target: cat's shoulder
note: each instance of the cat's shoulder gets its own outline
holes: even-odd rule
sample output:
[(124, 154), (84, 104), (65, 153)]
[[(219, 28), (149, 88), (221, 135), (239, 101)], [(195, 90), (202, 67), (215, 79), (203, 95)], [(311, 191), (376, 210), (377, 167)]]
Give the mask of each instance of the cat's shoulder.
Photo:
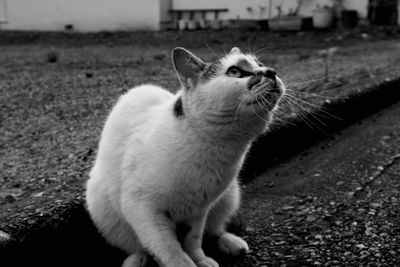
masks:
[(158, 105), (163, 103), (173, 98), (174, 96), (172, 93), (161, 87), (155, 85), (149, 84), (145, 84), (133, 88), (123, 95), (122, 95), (118, 101), (117, 106), (136, 106), (138, 105), (143, 106), (147, 106)]
[[(114, 121), (120, 121), (122, 118), (124, 121), (134, 119), (144, 115), (148, 116), (152, 111), (156, 107), (161, 106), (166, 103), (171, 102), (174, 97), (174, 95), (168, 91), (158, 86), (150, 84), (145, 84), (133, 88), (128, 91), (120, 97), (114, 106), (109, 116), (109, 120)], [(136, 116), (131, 116), (134, 114)]]

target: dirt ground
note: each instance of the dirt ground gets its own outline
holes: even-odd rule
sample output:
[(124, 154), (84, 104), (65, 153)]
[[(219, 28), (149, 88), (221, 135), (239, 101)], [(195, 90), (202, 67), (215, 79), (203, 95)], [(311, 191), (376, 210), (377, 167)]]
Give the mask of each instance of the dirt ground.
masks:
[(245, 186), (242, 208), (242, 233), (249, 242), (253, 251), (235, 266), (400, 266), (400, 211), (399, 207), (400, 185), (400, 103), (397, 103), (333, 135), (328, 139), (309, 148), (297, 155), (269, 169), (251, 183)]
[[(18, 228), (18, 223), (33, 214), (39, 216), (47, 210), (57, 208), (58, 204), (81, 198), (83, 186), (96, 151), (101, 128), (107, 114), (119, 95), (138, 84), (153, 83), (175, 91), (180, 87), (170, 61), (170, 50), (176, 46), (187, 47), (207, 61), (235, 46), (257, 54), (266, 65), (274, 67), (287, 85), (290, 96), (286, 97), (277, 123), (285, 123), (286, 117), (297, 116), (326, 101), (346, 96), (361, 88), (351, 85), (374, 83), (399, 74), (400, 50), (397, 32), (390, 29), (379, 28), (372, 31), (361, 29), (346, 32), (290, 33), (245, 32), (241, 31), (225, 32), (103, 33), (93, 34), (31, 33), (14, 33), (0, 32), (0, 222), (6, 232)], [(336, 48), (336, 52), (326, 60), (324, 55), (331, 48)]]

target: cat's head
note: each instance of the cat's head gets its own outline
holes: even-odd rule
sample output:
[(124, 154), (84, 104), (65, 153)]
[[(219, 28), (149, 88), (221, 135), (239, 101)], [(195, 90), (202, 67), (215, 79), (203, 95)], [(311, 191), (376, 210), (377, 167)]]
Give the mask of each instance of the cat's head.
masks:
[(173, 51), (173, 61), (176, 72), (183, 88), (182, 99), (183, 111), (185, 115), (200, 122), (207, 122), (229, 126), (229, 122), (232, 124), (244, 122), (254, 125), (254, 123), (264, 126), (269, 122), (271, 116), (285, 90), (283, 82), (276, 74), (275, 70), (264, 65), (259, 61), (255, 55), (242, 53), (239, 48), (234, 47), (227, 55), (212, 62), (205, 62), (190, 52), (183, 48), (175, 48)]

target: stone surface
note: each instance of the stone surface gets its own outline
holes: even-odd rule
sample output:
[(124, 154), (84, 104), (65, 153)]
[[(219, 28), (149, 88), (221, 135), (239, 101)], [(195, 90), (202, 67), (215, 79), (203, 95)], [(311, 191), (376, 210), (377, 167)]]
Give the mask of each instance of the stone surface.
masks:
[[(251, 183), (246, 185), (244, 192), (242, 220), (246, 228), (242, 232), (249, 244), (252, 253), (232, 266), (259, 266), (264, 264), (270, 266), (291, 266), (312, 265), (335, 266), (370, 264), (380, 266), (400, 266), (400, 212), (399, 208), (400, 186), (400, 102), (367, 118), (332, 136), (275, 167), (268, 170)], [(262, 187), (267, 183), (273, 183), (275, 187)]]

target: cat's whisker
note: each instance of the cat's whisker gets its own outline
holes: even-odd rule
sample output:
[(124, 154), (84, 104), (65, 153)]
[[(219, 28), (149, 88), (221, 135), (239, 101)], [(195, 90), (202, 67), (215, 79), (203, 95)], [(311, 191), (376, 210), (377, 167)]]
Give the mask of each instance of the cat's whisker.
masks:
[[(266, 122), (267, 122), (269, 121), (259, 116), (259, 114), (255, 111), (253, 106), (251, 102), (251, 108), (253, 112), (257, 117)], [(256, 97), (256, 102), (259, 103), (257, 99)]]
[[(288, 122), (280, 118), (275, 115), (270, 111), (268, 109), (263, 103), (263, 102), (260, 103), (256, 97), (256, 101), (262, 108), (264, 115), (271, 116), (271, 117), (280, 121), (284, 123), (292, 124), (293, 126), (293, 123)], [(261, 119), (268, 123), (270, 123), (270, 120), (260, 117), (254, 109), (252, 108), (254, 113)]]
[[(287, 88), (286, 89), (288, 95), (288, 92), (298, 93), (301, 94), (314, 97), (318, 97), (328, 99), (333, 99), (333, 97), (320, 95), (315, 93), (311, 93), (302, 91), (294, 90)], [(307, 87), (302, 87), (305, 88)]]
[[(308, 111), (308, 110), (298, 103), (292, 99), (288, 98), (287, 99), (291, 101), (292, 101), (292, 103), (299, 107), (299, 108), (304, 110), (307, 111)], [(325, 126), (327, 125), (318, 118), (318, 117), (313, 114), (313, 112), (309, 112), (310, 115), (320, 123)]]
[(288, 99), (283, 99), (282, 103), (283, 102), (286, 101), (286, 102), (289, 106), (293, 108), (293, 112), (295, 112), (307, 125), (308, 126), (312, 129), (316, 128), (319, 129), (319, 127), (315, 125), (312, 121), (303, 114), (302, 110), (298, 110)]
[[(269, 116), (273, 117), (273, 115), (265, 106), (262, 100), (261, 99), (261, 104), (258, 100), (258, 99), (256, 100), (258, 104), (262, 107), (263, 115), (269, 117), (271, 117)], [(265, 121), (270, 121), (266, 119), (265, 119)]]
[(332, 118), (334, 118), (338, 120), (343, 121), (343, 119), (336, 116), (328, 112), (323, 108), (308, 102), (294, 96), (289, 94), (287, 94), (288, 97), (301, 102), (317, 110), (322, 112), (324, 114)]
[[(262, 92), (260, 92), (260, 93), (256, 95), (256, 99), (257, 101), (261, 106), (263, 110), (263, 111), (267, 111), (267, 114), (272, 114), (268, 109), (268, 107), (266, 105), (267, 102), (269, 105), (269, 101), (264, 97)], [(261, 99), (261, 103), (259, 102), (258, 101), (258, 97), (262, 98)]]
[(224, 53), (224, 57), (225, 55), (226, 57), (227, 53), (224, 46), (222, 44), (222, 49)]
[[(259, 94), (257, 94), (254, 96), (256, 101), (262, 108), (264, 115), (272, 115), (272, 114), (265, 105), (264, 101), (263, 101), (264, 99), (267, 103), (268, 102), (263, 96), (261, 91)], [(261, 97), (261, 102), (259, 102), (259, 97)], [(263, 120), (267, 121), (266, 119)], [(266, 111), (267, 113), (264, 112)], [(254, 110), (253, 111), (254, 113)]]
[(259, 55), (256, 55), (257, 58), (260, 59), (265, 56), (270, 55), (272, 54), (270, 52), (266, 52)]
[(290, 101), (294, 104), (303, 109), (306, 113), (302, 113), (302, 111), (295, 108), (296, 113), (306, 122), (306, 124), (312, 128), (314, 127), (325, 135), (328, 136), (329, 136), (329, 134), (321, 128), (318, 124), (313, 122), (310, 118), (307, 118), (307, 115), (309, 115), (313, 118), (319, 123), (325, 126), (328, 126), (323, 122), (316, 116), (311, 112), (309, 111), (299, 104), (292, 99), (287, 98), (286, 100)]
[[(256, 98), (257, 103), (262, 107), (262, 110), (267, 112), (266, 114), (264, 111), (264, 115), (267, 114), (265, 115), (269, 115), (270, 112), (268, 110), (263, 100), (265, 100), (266, 102), (266, 100), (261, 93), (259, 94), (258, 94), (255, 96)], [(258, 97), (262, 98), (261, 99), (261, 102), (258, 101)]]
[(267, 49), (274, 47), (274, 45), (268, 45), (270, 46), (266, 46), (262, 48), (257, 50), (257, 51), (254, 52), (254, 55), (259, 56), (257, 54)]
[[(294, 96), (287, 93), (286, 98), (289, 99), (298, 104), (300, 104), (300, 103), (305, 105), (305, 107), (302, 105), (300, 105), (303, 110), (307, 111), (310, 109), (312, 109), (317, 110), (321, 112), (320, 116), (324, 118), (333, 118), (338, 120), (342, 120), (342, 119), (330, 113), (323, 108), (324, 107), (318, 106), (316, 105)], [(307, 108), (308, 107), (310, 108)]]
[(203, 41), (210, 52), (215, 55), (216, 58), (219, 58), (218, 54), (212, 49), (211, 48), (208, 44), (205, 38), (201, 38), (203, 39)]
[(247, 96), (243, 98), (239, 104), (237, 110), (236, 108), (236, 113), (233, 121), (231, 122), (234, 123), (236, 121), (240, 108), (242, 104), (249, 96), (248, 94)]
[[(267, 120), (259, 116), (257, 112), (255, 111), (253, 106), (253, 102), (252, 101), (250, 105), (253, 112), (256, 116), (265, 121), (267, 121)], [(258, 105), (262, 106), (258, 100), (258, 96), (261, 94), (255, 94), (251, 96), (254, 97)]]
[(251, 32), (248, 39), (248, 50), (247, 54), (250, 54), (251, 52), (251, 44), (250, 46), (251, 40)]
[(264, 56), (269, 55), (269, 53), (265, 53), (260, 55), (257, 56), (257, 57), (260, 61)]
[[(278, 120), (286, 124), (294, 125), (294, 124), (276, 116), (273, 112), (269, 111), (268, 107), (265, 105), (263, 101), (261, 102), (262, 104), (263, 110), (267, 111), (273, 118)], [(261, 98), (266, 102), (269, 104), (270, 104), (268, 100), (261, 94), (260, 93)], [(283, 114), (287, 115), (289, 114), (287, 114), (283, 112), (282, 112)]]
[(289, 92), (301, 94), (312, 97), (317, 97), (327, 99), (332, 99), (335, 97), (320, 95), (320, 94), (305, 92), (303, 90), (309, 87), (308, 83), (307, 85), (300, 87), (295, 86), (291, 87), (286, 87), (287, 95)]
[(296, 81), (288, 82), (285, 83), (285, 86), (289, 86), (297, 84), (309, 83), (323, 80), (327, 80), (329, 78), (325, 76), (323, 77), (313, 79), (305, 80), (300, 80)]

